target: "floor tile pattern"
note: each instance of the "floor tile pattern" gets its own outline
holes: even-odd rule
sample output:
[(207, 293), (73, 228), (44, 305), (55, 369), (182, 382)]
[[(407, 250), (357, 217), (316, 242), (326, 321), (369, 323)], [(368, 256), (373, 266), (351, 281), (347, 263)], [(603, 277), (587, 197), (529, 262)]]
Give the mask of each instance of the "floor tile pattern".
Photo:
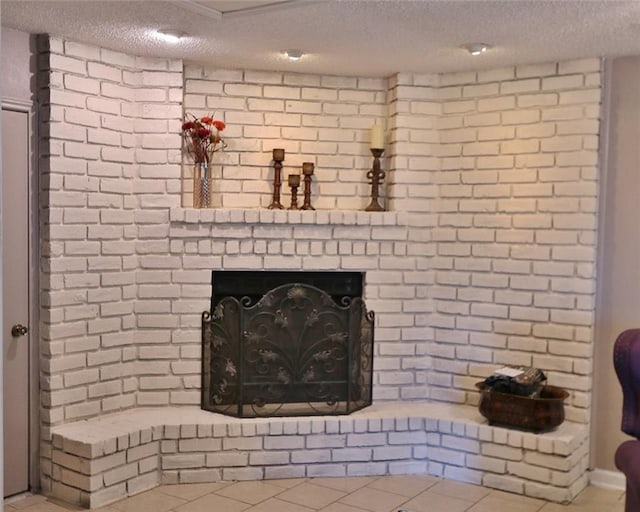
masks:
[[(489, 489), (469, 484), (445, 480), (429, 476), (388, 476), (380, 477), (325, 478), (194, 484), (165, 485), (96, 510), (100, 512), (333, 512), (600, 512), (624, 512), (624, 492), (588, 486), (571, 504), (563, 505)], [(82, 509), (38, 495), (28, 496), (5, 500), (5, 512), (68, 512)]]

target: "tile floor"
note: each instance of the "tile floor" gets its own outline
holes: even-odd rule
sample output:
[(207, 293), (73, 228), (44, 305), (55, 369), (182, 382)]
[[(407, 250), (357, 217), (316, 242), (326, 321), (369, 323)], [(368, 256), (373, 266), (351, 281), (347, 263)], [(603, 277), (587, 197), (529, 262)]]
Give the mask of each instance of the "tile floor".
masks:
[[(369, 512), (497, 512), (624, 512), (624, 492), (588, 487), (569, 505), (560, 505), (472, 485), (426, 476), (388, 476), (381, 477), (322, 478), (266, 481), (165, 485), (99, 509), (102, 512)], [(36, 495), (5, 501), (5, 512), (65, 512), (81, 509)]]

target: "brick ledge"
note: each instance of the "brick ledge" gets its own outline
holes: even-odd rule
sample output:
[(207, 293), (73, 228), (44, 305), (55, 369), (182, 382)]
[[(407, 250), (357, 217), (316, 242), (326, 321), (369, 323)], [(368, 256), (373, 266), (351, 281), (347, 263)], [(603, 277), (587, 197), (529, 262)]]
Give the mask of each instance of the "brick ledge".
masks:
[(454, 404), (414, 402), (383, 402), (347, 416), (239, 419), (203, 411), (195, 407), (138, 408), (52, 428), (52, 471), (43, 484), (44, 491), (60, 499), (91, 508), (99, 507), (164, 483), (183, 483), (228, 480), (244, 480), (328, 476), (369, 476), (389, 474), (430, 474), (557, 502), (571, 501), (588, 483), (588, 430), (585, 425), (566, 422), (551, 433), (535, 434), (488, 425), (474, 407)]
[(379, 212), (326, 210), (304, 211), (275, 210), (261, 209), (233, 209), (225, 208), (213, 209), (174, 208), (170, 209), (170, 219), (171, 223), (206, 224), (277, 224), (350, 225), (373, 226), (406, 226), (408, 222), (408, 214), (404, 212), (387, 211)]

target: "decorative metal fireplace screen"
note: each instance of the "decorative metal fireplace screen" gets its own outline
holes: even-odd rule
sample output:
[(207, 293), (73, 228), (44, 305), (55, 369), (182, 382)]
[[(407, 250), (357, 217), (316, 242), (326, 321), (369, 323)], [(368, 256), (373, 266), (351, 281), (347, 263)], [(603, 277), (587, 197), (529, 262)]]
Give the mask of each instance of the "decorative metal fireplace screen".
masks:
[[(251, 277), (240, 272), (215, 272), (213, 278), (212, 312), (203, 312), (202, 319), (203, 365), (202, 380), (202, 409), (240, 417), (334, 414), (348, 414), (371, 404), (374, 313), (368, 312), (361, 296), (362, 274), (333, 272), (333, 281), (323, 273), (275, 273), (273, 278), (263, 279), (265, 272), (257, 272), (259, 285), (276, 285), (261, 295), (256, 294), (255, 280), (245, 296), (236, 289), (231, 296), (216, 296), (216, 279), (231, 274), (226, 288), (251, 283)], [(324, 283), (331, 283), (326, 291), (319, 288)]]

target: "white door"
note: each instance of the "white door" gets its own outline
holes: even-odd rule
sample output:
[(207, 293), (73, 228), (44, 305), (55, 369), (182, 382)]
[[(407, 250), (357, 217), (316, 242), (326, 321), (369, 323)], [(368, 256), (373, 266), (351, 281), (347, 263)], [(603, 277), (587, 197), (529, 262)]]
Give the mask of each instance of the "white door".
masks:
[(4, 365), (4, 409), (4, 497), (29, 490), (29, 336), (28, 332), (29, 320), (29, 203), (28, 199), (29, 165), (29, 114), (2, 108), (2, 240), (3, 274), (3, 330), (2, 334)]

